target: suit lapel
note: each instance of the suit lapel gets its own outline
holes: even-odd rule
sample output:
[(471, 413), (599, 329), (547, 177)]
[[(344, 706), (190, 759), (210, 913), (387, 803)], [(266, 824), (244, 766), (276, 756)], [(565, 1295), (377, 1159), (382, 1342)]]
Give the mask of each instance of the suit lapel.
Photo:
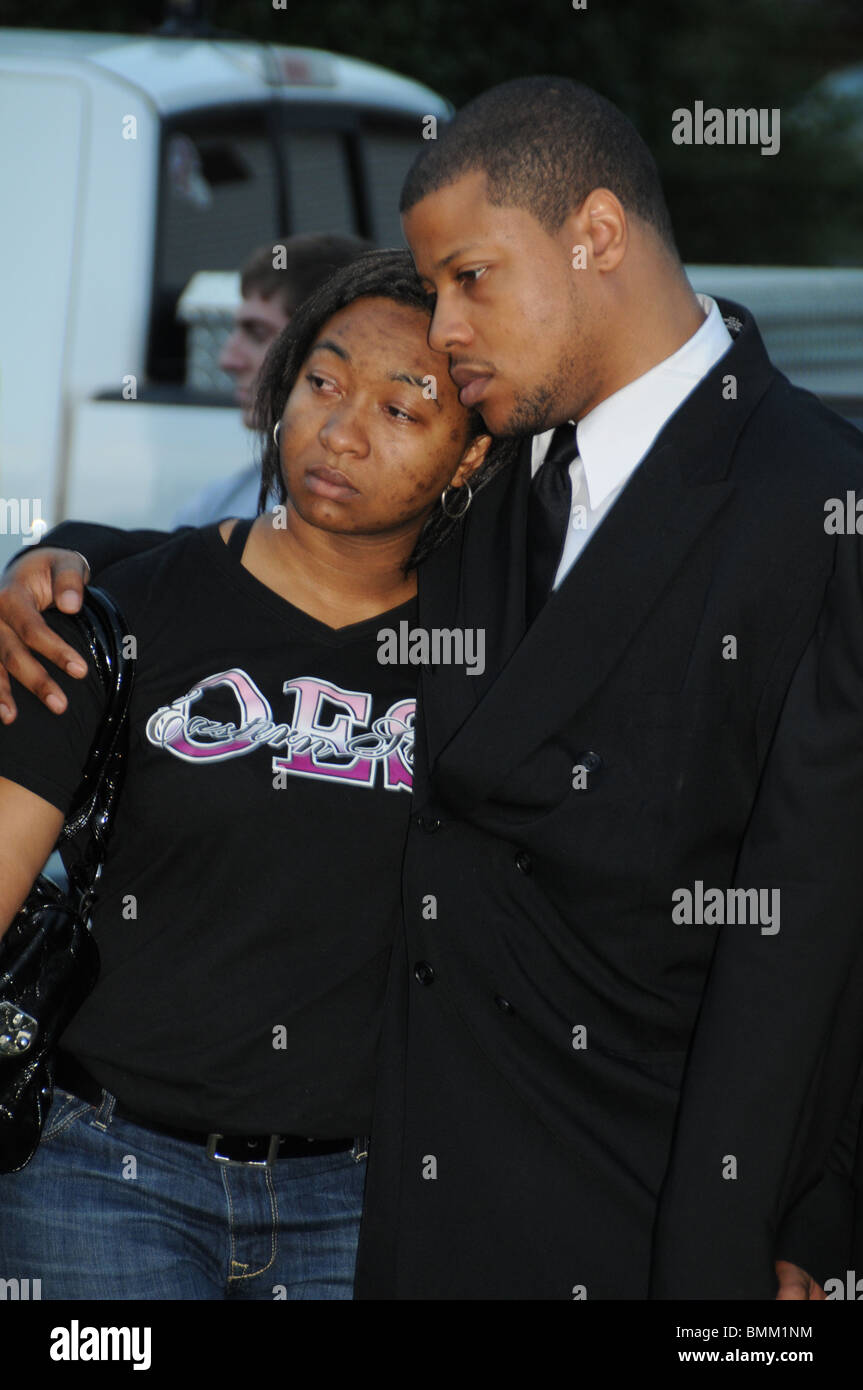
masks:
[(486, 669), (478, 675), (468, 675), (462, 667), (443, 665), (421, 668), (419, 691), (420, 727), (423, 731), (428, 765), (470, 716), (524, 635), (525, 551), (526, 500), (530, 481), (531, 438), (525, 439), (513, 464), (496, 475), (477, 497), (459, 531), (425, 562), (419, 577), (418, 600), (419, 625), (424, 629), (479, 628), (485, 632)]
[[(470, 678), (447, 667), (428, 674), (423, 691), (432, 720), (429, 750), (435, 786), (444, 801), (464, 809), (479, 801), (556, 728), (585, 704), (618, 662), (694, 545), (730, 496), (733, 484), (727, 476), (736, 438), (775, 374), (751, 317), (737, 305), (720, 304), (745, 324), (735, 343), (668, 422), (558, 590), (550, 598), (528, 631), (524, 632), (524, 538), (529, 456), (519, 459), (518, 475), (500, 486), (488, 529), (479, 527), (480, 513), (462, 539), (462, 577), (457, 596), (458, 621), (467, 626), (493, 625), (486, 638), (487, 668), (483, 678)], [(430, 708), (443, 687), (448, 694), (446, 719)], [(729, 373), (736, 378), (737, 399), (726, 400), (722, 383)], [(458, 689), (458, 675), (462, 686), (482, 681), (475, 694)]]

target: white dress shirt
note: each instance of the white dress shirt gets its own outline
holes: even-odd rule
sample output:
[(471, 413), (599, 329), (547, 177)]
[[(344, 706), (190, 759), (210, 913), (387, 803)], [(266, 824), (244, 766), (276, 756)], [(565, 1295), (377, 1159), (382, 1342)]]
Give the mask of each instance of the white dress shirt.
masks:
[[(553, 588), (558, 587), (668, 420), (733, 343), (714, 299), (699, 293), (697, 298), (706, 315), (704, 322), (676, 352), (601, 402), (576, 424), (577, 455), (569, 469), (572, 488), (572, 512)], [(554, 430), (548, 430), (532, 438), (532, 477), (544, 461)]]

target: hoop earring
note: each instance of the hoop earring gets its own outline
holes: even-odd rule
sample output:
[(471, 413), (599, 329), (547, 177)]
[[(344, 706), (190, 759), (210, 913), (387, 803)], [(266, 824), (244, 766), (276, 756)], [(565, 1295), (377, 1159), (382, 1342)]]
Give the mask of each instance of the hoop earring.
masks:
[[(472, 491), (469, 482), (461, 488), (453, 488), (449, 485), (442, 491), (440, 501), (442, 509), (445, 515), (451, 519), (459, 519), (465, 515), (471, 504), (472, 498)], [(466, 493), (466, 501), (459, 511), (453, 512), (448, 509), (446, 498), (449, 491), (460, 493)]]
[(281, 424), (281, 419), (275, 423), (272, 437), (277, 450), (279, 449), (279, 435)]

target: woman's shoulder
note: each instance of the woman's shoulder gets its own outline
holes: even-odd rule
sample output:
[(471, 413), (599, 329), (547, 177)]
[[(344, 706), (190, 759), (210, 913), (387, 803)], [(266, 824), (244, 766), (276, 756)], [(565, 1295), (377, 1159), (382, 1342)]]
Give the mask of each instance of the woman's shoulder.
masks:
[(143, 612), (155, 603), (176, 601), (201, 573), (212, 569), (214, 545), (221, 546), (218, 522), (200, 528), (186, 527), (178, 529), (157, 546), (120, 559), (96, 574), (91, 582), (108, 591), (119, 605), (126, 604)]
[[(181, 605), (183, 591), (194, 587), (194, 579), (212, 567), (207, 551), (214, 541), (220, 544), (218, 523), (202, 528), (181, 528), (159, 544), (119, 559), (91, 576), (90, 585), (104, 591), (113, 599), (129, 628), (162, 626)], [(63, 613), (51, 607), (42, 615), (48, 625), (71, 645), (80, 650), (87, 646), (83, 628), (77, 616)]]

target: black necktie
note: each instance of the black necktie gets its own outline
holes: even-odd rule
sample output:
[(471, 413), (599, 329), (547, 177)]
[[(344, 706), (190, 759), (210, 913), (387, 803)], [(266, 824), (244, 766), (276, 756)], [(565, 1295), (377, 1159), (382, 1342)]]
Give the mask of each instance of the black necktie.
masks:
[(569, 466), (578, 453), (574, 425), (566, 424), (555, 429), (545, 458), (533, 478), (529, 489), (527, 532), (527, 618), (531, 623), (550, 593), (560, 560), (571, 512), (571, 486)]

